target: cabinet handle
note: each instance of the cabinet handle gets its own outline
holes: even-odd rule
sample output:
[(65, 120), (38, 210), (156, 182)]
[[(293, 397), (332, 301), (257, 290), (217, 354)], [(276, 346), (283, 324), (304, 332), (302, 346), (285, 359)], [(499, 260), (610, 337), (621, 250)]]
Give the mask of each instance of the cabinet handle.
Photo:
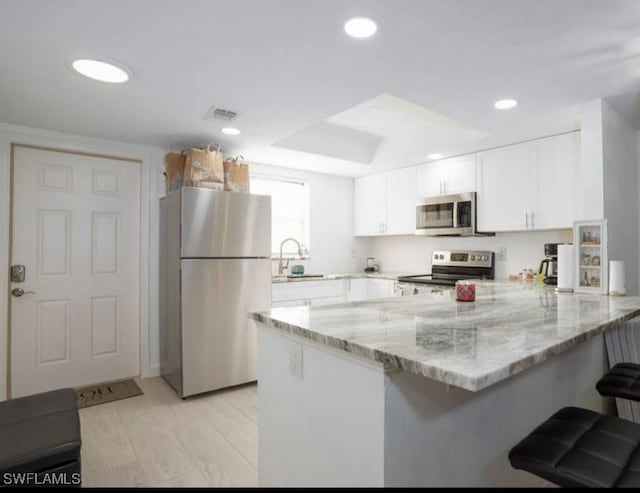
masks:
[(535, 213), (533, 212), (531, 212), (531, 228), (534, 228), (535, 226), (534, 217), (535, 219)]
[(445, 195), (447, 192), (446, 185), (446, 181), (443, 181), (443, 189)]
[(440, 193), (442, 196), (443, 192), (443, 185), (441, 181), (440, 183)]
[(528, 229), (529, 227), (529, 216), (528, 212), (525, 212), (525, 228)]

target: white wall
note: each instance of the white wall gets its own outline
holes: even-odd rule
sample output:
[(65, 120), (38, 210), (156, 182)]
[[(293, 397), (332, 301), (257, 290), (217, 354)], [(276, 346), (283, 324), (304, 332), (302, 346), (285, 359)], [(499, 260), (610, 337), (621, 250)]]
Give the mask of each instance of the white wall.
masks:
[(142, 196), (148, 199), (141, 202), (141, 214), (143, 227), (141, 233), (141, 246), (149, 262), (141, 267), (141, 293), (146, 294), (141, 300), (141, 351), (140, 360), (142, 376), (150, 376), (158, 373), (159, 366), (158, 313), (158, 176), (161, 172), (164, 152), (162, 149), (104, 140), (38, 129), (17, 126), (0, 123), (0, 401), (7, 397), (8, 317), (8, 308), (9, 224), (10, 159), (11, 143), (18, 143), (74, 151), (133, 158), (142, 161)]
[(581, 157), (580, 172), (578, 176), (578, 182), (575, 188), (576, 194), (576, 203), (577, 219), (587, 220), (600, 219), (604, 217), (603, 192), (603, 159), (604, 155), (603, 142), (603, 102), (600, 98), (589, 102), (582, 106), (581, 117)]
[(463, 250), (470, 249), (497, 251), (501, 247), (507, 247), (507, 257), (505, 261), (496, 260), (496, 279), (507, 279), (509, 274), (516, 274), (524, 268), (530, 268), (537, 272), (540, 262), (544, 257), (544, 243), (572, 242), (572, 233), (570, 229), (565, 230), (511, 233), (499, 233), (492, 237), (435, 237), (413, 236), (378, 237), (369, 239), (369, 245), (362, 248), (367, 252), (367, 256), (374, 256), (383, 271), (399, 271), (417, 273), (431, 273), (431, 254), (433, 250), (447, 249), (452, 250), (459, 249)]
[[(349, 178), (302, 171), (259, 164), (250, 164), (251, 173), (303, 180), (309, 183), (310, 199), (310, 258), (301, 262), (305, 267), (306, 273), (333, 273), (350, 272), (364, 269), (366, 255), (359, 254), (361, 241), (353, 238), (353, 179)], [(277, 272), (277, 261), (273, 262), (274, 273)], [(355, 248), (356, 257), (351, 257)], [(300, 262), (292, 260), (291, 264)]]
[(627, 294), (637, 296), (640, 280), (639, 264), (640, 256), (639, 209), (638, 194), (638, 174), (637, 135), (631, 124), (621, 117), (607, 102), (603, 100), (602, 109), (603, 159), (604, 181), (604, 215), (608, 221), (608, 255), (610, 260), (620, 260), (625, 261)]

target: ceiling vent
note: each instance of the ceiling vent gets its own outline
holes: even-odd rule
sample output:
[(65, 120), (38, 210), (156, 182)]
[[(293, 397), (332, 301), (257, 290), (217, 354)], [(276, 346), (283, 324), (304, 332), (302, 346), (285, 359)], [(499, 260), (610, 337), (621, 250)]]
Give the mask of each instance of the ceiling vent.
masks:
[(219, 120), (227, 122), (231, 121), (237, 117), (237, 113), (229, 110), (219, 108), (211, 107), (204, 116), (204, 120)]

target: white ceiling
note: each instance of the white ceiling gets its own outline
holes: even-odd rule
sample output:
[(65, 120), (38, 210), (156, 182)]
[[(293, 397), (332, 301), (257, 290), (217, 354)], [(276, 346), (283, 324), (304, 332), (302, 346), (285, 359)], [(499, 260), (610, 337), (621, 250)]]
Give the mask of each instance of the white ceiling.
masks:
[[(145, 144), (176, 147), (218, 141), (228, 150), (258, 162), (350, 175), (411, 164), (407, 161), (435, 152), (449, 154), (575, 128), (583, 101), (638, 91), (640, 79), (640, 0), (135, 0), (3, 0), (0, 18), (0, 121)], [(370, 165), (272, 145), (323, 122), (345, 126), (384, 137)], [(365, 104), (382, 95), (455, 123), (469, 139), (455, 137), (455, 146), (444, 139), (411, 134), (413, 126), (396, 132), (394, 138), (371, 131), (378, 123), (352, 121)], [(133, 70), (133, 78), (125, 85), (107, 85), (86, 79), (69, 70), (66, 63), (78, 57), (92, 57), (117, 59)], [(356, 14), (376, 18), (380, 29), (374, 38), (359, 41), (343, 35), (343, 21)], [(243, 132), (238, 138), (220, 135), (221, 123), (202, 118), (211, 105), (239, 112), (234, 124)], [(513, 112), (499, 112), (492, 108), (493, 101), (509, 96), (521, 102)], [(624, 107), (636, 101), (630, 97), (616, 101)], [(626, 116), (636, 121), (637, 104)]]

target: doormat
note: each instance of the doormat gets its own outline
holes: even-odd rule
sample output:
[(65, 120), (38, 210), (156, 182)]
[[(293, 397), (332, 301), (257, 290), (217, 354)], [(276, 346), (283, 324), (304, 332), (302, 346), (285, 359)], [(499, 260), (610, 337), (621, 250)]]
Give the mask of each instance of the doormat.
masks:
[(106, 403), (131, 397), (142, 395), (142, 391), (133, 379), (128, 379), (119, 381), (111, 382), (79, 388), (75, 390), (78, 408), (83, 408)]

